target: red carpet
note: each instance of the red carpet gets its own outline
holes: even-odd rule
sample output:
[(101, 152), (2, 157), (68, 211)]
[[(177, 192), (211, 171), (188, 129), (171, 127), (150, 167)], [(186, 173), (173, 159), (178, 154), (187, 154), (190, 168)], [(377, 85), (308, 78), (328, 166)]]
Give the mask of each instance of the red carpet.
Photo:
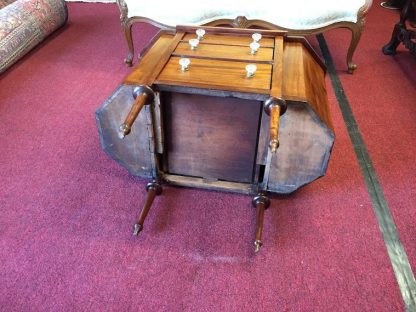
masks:
[(344, 70), (344, 52), (341, 44), (330, 44), (342, 40), (336, 32), (329, 32), (326, 38), (330, 45), (331, 53), (338, 68), (340, 77), (370, 154), (389, 206), (391, 210), (403, 244), (414, 273), (416, 270), (416, 154), (416, 75), (416, 60), (401, 43), (396, 56), (387, 56), (380, 52), (382, 47), (390, 40), (394, 24), (398, 22), (399, 16), (397, 11), (384, 9), (375, 4), (369, 14), (365, 31), (355, 59), (359, 68), (353, 76), (346, 74)]
[[(163, 195), (156, 199), (140, 237), (132, 237), (131, 232), (135, 217), (144, 200), (146, 181), (132, 177), (101, 150), (94, 118), (94, 111), (113, 91), (129, 70), (121, 63), (127, 51), (118, 20), (119, 12), (115, 5), (70, 3), (68, 26), (36, 49), (3, 75), (0, 84), (0, 251), (0, 306), (2, 311), (319, 311), (404, 311), (404, 306), (355, 155), (331, 87), (327, 83), (337, 138), (327, 175), (288, 197), (275, 197), (266, 215), (264, 229), (264, 247), (257, 256), (252, 250), (255, 212), (248, 196), (165, 186)], [(382, 23), (376, 14), (388, 15), (376, 9), (370, 16), (356, 60), (360, 67), (354, 76), (343, 75), (347, 32), (335, 31), (328, 34), (327, 39), (382, 183), (409, 256), (415, 265), (414, 205), (415, 165), (408, 160), (414, 153), (414, 107), (409, 104), (415, 94), (410, 76), (412, 62), (403, 53), (393, 58), (382, 55), (380, 49), (390, 35), (390, 26), (382, 25), (395, 22), (394, 16)], [(135, 42), (142, 47), (157, 32), (155, 27), (142, 26)]]

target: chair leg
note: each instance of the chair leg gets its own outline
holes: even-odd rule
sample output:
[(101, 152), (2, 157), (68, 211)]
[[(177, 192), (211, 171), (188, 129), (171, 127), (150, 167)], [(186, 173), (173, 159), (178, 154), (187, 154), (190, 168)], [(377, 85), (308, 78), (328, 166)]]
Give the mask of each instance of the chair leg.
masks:
[(127, 22), (122, 25), (124, 35), (126, 39), (128, 48), (128, 54), (126, 58), (124, 59), (124, 63), (131, 68), (134, 56), (134, 47), (132, 37), (132, 23)]
[(137, 236), (142, 230), (145, 219), (156, 196), (161, 194), (162, 193), (162, 189), (159, 183), (155, 181), (152, 182), (147, 184), (146, 189), (148, 193), (147, 196), (145, 204), (141, 212), (140, 213), (136, 223), (134, 227), (133, 235)]
[(352, 34), (351, 41), (348, 49), (347, 56), (347, 61), (348, 71), (351, 75), (357, 67), (357, 65), (352, 61), (353, 55), (356, 49), (361, 37), (362, 31), (364, 27), (364, 19), (358, 21), (356, 21), (358, 22), (351, 27), (348, 28), (351, 30)]
[(127, 56), (124, 61), (127, 66), (132, 66), (132, 63), (134, 55), (134, 50), (132, 38), (132, 22), (130, 18), (129, 20), (128, 13), (128, 7), (125, 1), (123, 0), (116, 0), (118, 6), (121, 14), (120, 15), (120, 19), (122, 30), (126, 39), (129, 51), (128, 55)]

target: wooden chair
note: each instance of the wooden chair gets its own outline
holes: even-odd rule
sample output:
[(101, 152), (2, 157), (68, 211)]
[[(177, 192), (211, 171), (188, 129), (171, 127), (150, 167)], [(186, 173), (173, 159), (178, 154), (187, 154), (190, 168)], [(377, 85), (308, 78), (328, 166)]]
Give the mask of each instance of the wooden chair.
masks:
[(353, 32), (346, 59), (349, 73), (353, 73), (357, 66), (353, 63), (352, 58), (360, 39), (364, 26), (367, 13), (372, 4), (372, 0), (320, 0), (316, 1), (304, 0), (291, 1), (265, 0), (254, 2), (231, 0), (227, 1), (217, 0), (210, 0), (203, 3), (195, 1), (180, 0), (161, 3), (156, 1), (116, 0), (121, 13), (120, 20), (127, 43), (129, 52), (124, 62), (129, 66), (133, 65), (134, 45), (132, 39), (132, 25), (137, 22), (147, 22), (163, 29), (172, 29), (177, 25), (207, 25), (211, 26), (228, 25), (239, 28), (256, 28), (286, 30), (289, 35), (297, 35), (301, 36), (317, 34), (334, 28), (346, 28)]

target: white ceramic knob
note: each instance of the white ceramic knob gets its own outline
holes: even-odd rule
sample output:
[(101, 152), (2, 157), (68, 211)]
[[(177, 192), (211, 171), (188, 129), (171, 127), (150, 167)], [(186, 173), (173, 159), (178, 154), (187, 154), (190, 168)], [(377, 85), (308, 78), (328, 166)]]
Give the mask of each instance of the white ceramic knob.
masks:
[(261, 40), (262, 36), (260, 33), (255, 33), (252, 35), (252, 39), (256, 42), (259, 42)]
[(249, 77), (253, 77), (255, 72), (256, 72), (257, 68), (258, 67), (254, 64), (247, 64), (245, 68), (247, 73), (246, 77), (251, 78)]
[(191, 39), (190, 38), (189, 43), (191, 50), (195, 50), (198, 46), (199, 44), (199, 40), (197, 39)]
[(181, 67), (181, 71), (187, 71), (189, 68), (190, 62), (191, 64), (190, 59), (186, 58), (180, 58), (179, 61), (179, 63)]
[(197, 29), (196, 31), (197, 39), (199, 40), (203, 40), (205, 33), (206, 33), (204, 29)]
[(250, 43), (250, 47), (251, 51), (250, 53), (253, 55), (257, 53), (258, 49), (260, 48), (260, 44), (258, 42), (252, 41), (254, 42)]

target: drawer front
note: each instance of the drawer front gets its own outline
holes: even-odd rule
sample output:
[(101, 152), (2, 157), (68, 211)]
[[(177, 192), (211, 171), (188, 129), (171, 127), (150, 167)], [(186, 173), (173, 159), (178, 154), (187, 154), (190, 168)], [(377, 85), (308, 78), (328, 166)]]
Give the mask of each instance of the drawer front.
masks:
[(159, 76), (156, 83), (161, 84), (183, 86), (234, 91), (265, 94), (269, 94), (270, 90), (272, 65), (266, 64), (256, 64), (257, 70), (252, 78), (247, 78), (245, 69), (246, 63), (233, 61), (221, 61), (209, 59), (202, 59), (192, 58), (188, 71), (181, 71), (179, 63), (179, 57), (171, 57)]
[[(239, 35), (219, 34), (206, 34), (201, 42), (201, 43), (206, 44), (210, 44), (233, 45), (248, 46), (253, 40), (250, 34)], [(263, 36), (263, 37), (260, 41), (261, 47), (265, 47), (274, 48), (274, 38), (268, 37)], [(184, 37), (184, 41), (188, 42), (187, 41), (191, 39), (196, 38), (196, 34), (186, 34)]]
[(213, 59), (224, 60), (239, 60), (247, 62), (245, 63), (262, 62), (273, 62), (273, 47), (260, 47), (256, 54), (251, 54), (251, 50), (248, 43), (246, 46), (211, 44), (207, 44), (204, 39), (198, 46), (195, 50), (190, 49), (189, 43), (183, 41), (179, 43), (175, 50), (173, 54), (174, 56), (191, 57), (201, 57)]

